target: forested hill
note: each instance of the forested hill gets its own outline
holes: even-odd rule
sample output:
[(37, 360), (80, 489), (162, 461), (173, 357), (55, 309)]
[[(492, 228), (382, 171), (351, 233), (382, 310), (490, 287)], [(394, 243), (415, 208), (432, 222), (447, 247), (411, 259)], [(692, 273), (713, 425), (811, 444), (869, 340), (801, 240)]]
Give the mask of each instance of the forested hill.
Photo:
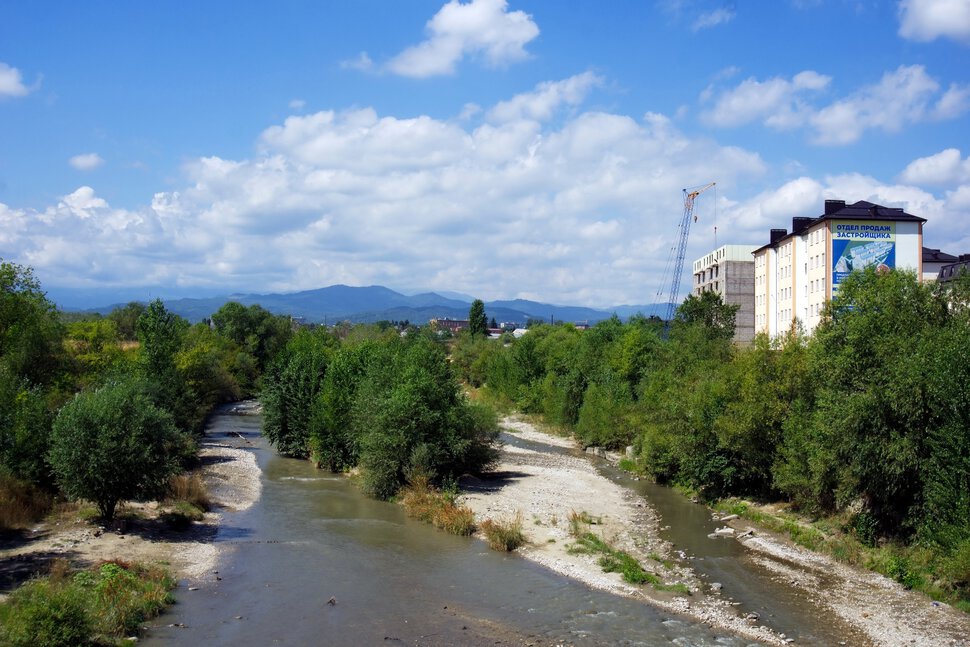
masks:
[[(259, 305), (273, 313), (303, 318), (310, 322), (326, 323), (346, 320), (356, 323), (370, 323), (383, 320), (400, 321), (406, 320), (416, 324), (423, 324), (434, 318), (465, 319), (471, 303), (430, 292), (407, 296), (382, 286), (355, 287), (343, 285), (335, 285), (319, 289), (292, 293), (248, 294), (203, 298), (188, 298), (165, 300), (166, 308), (192, 322), (196, 322), (208, 317), (228, 301), (236, 301), (243, 305)], [(547, 304), (520, 300), (486, 302), (486, 315), (498, 322), (513, 322), (524, 323), (531, 319), (595, 323), (609, 318), (615, 313), (624, 318), (639, 312), (648, 316), (666, 308), (662, 305), (627, 305), (604, 309)], [(93, 312), (107, 314), (122, 304), (113, 304), (89, 308)]]

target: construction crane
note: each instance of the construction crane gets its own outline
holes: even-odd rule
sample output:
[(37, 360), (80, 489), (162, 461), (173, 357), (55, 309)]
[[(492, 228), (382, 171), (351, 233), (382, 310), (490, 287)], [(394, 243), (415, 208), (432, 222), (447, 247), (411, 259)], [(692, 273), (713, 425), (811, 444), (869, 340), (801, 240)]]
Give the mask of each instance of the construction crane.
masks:
[[(684, 197), (684, 208), (683, 215), (680, 225), (680, 232), (678, 244), (676, 248), (676, 255), (671, 257), (674, 261), (674, 270), (670, 280), (670, 284), (665, 321), (665, 331), (669, 326), (676, 310), (684, 261), (688, 239), (691, 221), (696, 221), (697, 217), (693, 215), (695, 199), (702, 193), (715, 186), (715, 181), (690, 191), (683, 189)], [(668, 259), (668, 269), (671, 264)]]

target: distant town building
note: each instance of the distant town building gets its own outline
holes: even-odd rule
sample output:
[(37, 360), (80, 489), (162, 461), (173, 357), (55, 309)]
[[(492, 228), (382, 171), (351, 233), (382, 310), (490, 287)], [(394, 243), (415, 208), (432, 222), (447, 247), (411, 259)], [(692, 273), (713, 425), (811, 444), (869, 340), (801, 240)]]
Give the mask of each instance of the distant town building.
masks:
[(942, 252), (938, 249), (927, 248), (925, 246), (922, 251), (922, 259), (923, 263), (921, 279), (924, 282), (938, 281), (940, 270), (944, 267), (958, 262), (961, 259), (956, 256)]
[(735, 331), (734, 342), (748, 344), (753, 340), (755, 332), (754, 291), (755, 282), (753, 253), (757, 247), (753, 245), (724, 245), (693, 262), (693, 294), (698, 296), (706, 292), (716, 292), (724, 303), (739, 306), (735, 322)]
[(454, 334), (462, 330), (468, 329), (470, 324), (469, 320), (462, 320), (446, 318), (436, 319), (438, 318), (434, 318), (429, 321), (430, 328), (435, 331), (448, 331)]
[(963, 271), (970, 272), (970, 254), (961, 254), (955, 262), (942, 266), (939, 271), (937, 278), (938, 282), (945, 283), (956, 279)]
[(913, 270), (919, 278), (923, 276), (922, 226), (926, 219), (909, 214), (898, 208), (890, 208), (863, 201), (848, 205), (843, 200), (826, 200), (823, 214), (816, 217), (794, 217), (791, 231), (772, 228), (769, 243), (753, 251), (755, 270), (755, 332), (764, 332), (773, 337), (786, 333), (799, 323), (808, 334), (818, 325), (825, 302), (832, 299), (841, 283), (851, 271), (871, 266), (879, 268)]

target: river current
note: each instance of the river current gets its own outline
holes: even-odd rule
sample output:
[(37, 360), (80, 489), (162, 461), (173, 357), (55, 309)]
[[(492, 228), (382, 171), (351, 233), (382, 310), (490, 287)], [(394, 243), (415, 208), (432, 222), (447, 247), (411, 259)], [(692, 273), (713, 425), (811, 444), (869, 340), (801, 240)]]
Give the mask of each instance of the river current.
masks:
[[(150, 645), (493, 645), (617, 645), (740, 646), (752, 643), (636, 601), (595, 590), (544, 569), (516, 555), (494, 552), (479, 540), (452, 536), (406, 517), (401, 506), (365, 498), (347, 478), (316, 470), (307, 462), (278, 456), (260, 435), (261, 417), (227, 410), (212, 417), (207, 433), (252, 450), (262, 471), (262, 495), (256, 504), (244, 511), (225, 511), (215, 541), (222, 553), (215, 571), (198, 583), (181, 583), (176, 592), (177, 603), (155, 622), (142, 643)], [(706, 557), (704, 566), (733, 586), (736, 581), (747, 603), (756, 606), (777, 595), (756, 575), (737, 575), (734, 542), (721, 542)], [(711, 519), (705, 510), (667, 492), (641, 492), (649, 498), (668, 496), (659, 509), (665, 523), (679, 526), (679, 532), (706, 531)], [(799, 628), (798, 612), (782, 603), (781, 627)], [(627, 478), (603, 465), (604, 475), (621, 480)], [(696, 518), (689, 518), (687, 505), (694, 509)]]

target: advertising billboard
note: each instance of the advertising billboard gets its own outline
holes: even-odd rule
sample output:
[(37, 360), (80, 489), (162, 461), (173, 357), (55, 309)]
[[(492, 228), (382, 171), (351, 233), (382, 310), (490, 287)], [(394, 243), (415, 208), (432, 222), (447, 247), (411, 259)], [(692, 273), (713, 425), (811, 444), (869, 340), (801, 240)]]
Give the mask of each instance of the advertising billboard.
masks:
[(874, 266), (878, 269), (895, 269), (896, 236), (895, 222), (887, 221), (857, 220), (839, 220), (831, 222), (832, 246), (832, 279), (833, 291), (852, 271)]

